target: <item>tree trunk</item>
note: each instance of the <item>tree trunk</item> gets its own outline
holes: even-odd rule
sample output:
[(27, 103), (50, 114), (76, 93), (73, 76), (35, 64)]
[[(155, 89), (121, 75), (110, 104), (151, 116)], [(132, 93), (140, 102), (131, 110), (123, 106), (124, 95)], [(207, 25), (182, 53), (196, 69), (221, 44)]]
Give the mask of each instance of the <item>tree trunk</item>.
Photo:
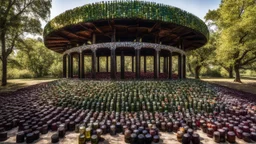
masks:
[(5, 51), (6, 47), (5, 42), (5, 32), (2, 32), (1, 35), (1, 40), (2, 48), (1, 46), (2, 53), (2, 57), (1, 55), (2, 61), (2, 86), (6, 86), (7, 84), (7, 57)]
[(190, 63), (188, 63), (188, 68), (191, 74), (194, 75), (194, 72), (193, 71)]
[(2, 86), (6, 86), (7, 84), (7, 58), (6, 57), (2, 57)]
[(196, 66), (195, 69), (195, 79), (201, 79), (199, 77), (201, 66)]
[(231, 65), (228, 70), (229, 76), (229, 78), (233, 78), (233, 67)]
[(243, 83), (241, 81), (239, 69), (239, 65), (237, 63), (234, 67), (235, 74), (235, 78), (234, 82), (236, 82)]

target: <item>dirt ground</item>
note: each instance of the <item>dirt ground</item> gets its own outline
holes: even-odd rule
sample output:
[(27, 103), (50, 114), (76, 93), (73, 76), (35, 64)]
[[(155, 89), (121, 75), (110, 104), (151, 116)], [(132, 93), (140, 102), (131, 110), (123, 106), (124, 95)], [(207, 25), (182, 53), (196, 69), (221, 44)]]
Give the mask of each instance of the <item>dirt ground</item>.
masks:
[[(244, 84), (234, 83), (232, 79), (202, 79), (205, 81), (216, 84), (236, 89), (243, 91), (252, 93), (256, 94), (256, 80), (254, 79), (248, 80), (250, 79), (242, 80)], [(25, 87), (36, 84), (44, 82), (48, 82), (56, 79), (23, 79), (19, 80), (15, 79), (16, 80), (8, 80), (9, 84), (6, 88), (0, 87), (0, 91), (9, 91), (7, 90), (13, 91), (23, 87)], [(161, 139), (160, 144), (180, 144), (180, 142), (178, 142), (176, 137), (176, 133), (172, 133), (160, 132), (160, 137)], [(100, 143), (102, 144), (125, 144), (124, 139), (124, 135), (119, 134), (115, 136), (105, 135), (102, 137), (106, 140), (103, 142)], [(68, 132), (63, 140), (61, 138), (59, 144), (77, 144), (78, 142), (78, 134), (73, 132)], [(16, 138), (17, 128), (10, 131), (8, 131), (8, 138), (5, 142), (0, 142), (0, 144), (12, 144), (16, 143)], [(33, 143), (42, 144), (47, 144), (51, 143), (51, 137), (55, 132), (48, 132), (48, 134), (42, 135), (41, 135), (39, 140), (38, 140)], [(201, 138), (201, 144), (215, 144), (215, 143), (212, 138), (207, 137), (207, 135), (200, 130), (197, 131)], [(236, 138), (236, 143), (239, 144), (244, 144), (247, 143), (240, 139)]]
[[(176, 134), (177, 133), (174, 133), (160, 132), (160, 140), (159, 144), (181, 144), (181, 143), (177, 141)], [(120, 134), (118, 134), (115, 136), (111, 136), (108, 134), (109, 135), (105, 135), (102, 137), (106, 140), (98, 144), (126, 144), (124, 141), (124, 135)], [(78, 144), (78, 138), (79, 134), (77, 133), (71, 132), (67, 132), (65, 138), (60, 140), (58, 144)], [(43, 135), (41, 135), (39, 140), (38, 140), (33, 143), (40, 144), (50, 144), (51, 142), (51, 136), (55, 133), (53, 132), (48, 132), (47, 134)], [(201, 143), (202, 144), (216, 144), (213, 140), (212, 138), (207, 137), (207, 135), (200, 130), (197, 130), (199, 131), (195, 131), (200, 135)], [(15, 133), (17, 132), (17, 128), (12, 130), (8, 133), (9, 139), (2, 143), (5, 144), (13, 144), (16, 142), (16, 138)], [(241, 139), (236, 138), (236, 144), (248, 144), (245, 142)], [(221, 143), (224, 144), (230, 144), (227, 142), (225, 143)], [(91, 144), (88, 142), (87, 142), (87, 143)]]
[(3, 87), (4, 86), (0, 86), (0, 92), (6, 92), (15, 91), (21, 88), (22, 88), (33, 85), (45, 82), (48, 82), (56, 80), (57, 79), (45, 78), (42, 78), (38, 79), (11, 79), (7, 81), (7, 86)]
[(216, 84), (230, 88), (235, 89), (241, 91), (247, 92), (249, 93), (256, 94), (256, 78), (250, 78), (242, 79), (242, 83), (238, 83), (233, 81), (235, 79), (228, 79), (222, 78), (224, 79), (220, 78), (221, 79), (215, 78), (211, 78), (207, 79), (201, 79), (204, 81), (211, 83)]
[[(256, 78), (244, 78), (242, 79), (242, 83), (237, 83), (233, 82), (233, 79), (223, 78), (204, 78), (201, 80), (211, 83), (216, 84), (227, 87), (254, 94), (256, 94)], [(0, 92), (16, 91), (17, 90), (21, 88), (37, 84), (45, 82), (48, 82), (53, 81), (58, 79), (43, 78), (39, 78), (41, 79), (12, 79), (8, 80), (8, 85), (4, 87), (0, 86)]]

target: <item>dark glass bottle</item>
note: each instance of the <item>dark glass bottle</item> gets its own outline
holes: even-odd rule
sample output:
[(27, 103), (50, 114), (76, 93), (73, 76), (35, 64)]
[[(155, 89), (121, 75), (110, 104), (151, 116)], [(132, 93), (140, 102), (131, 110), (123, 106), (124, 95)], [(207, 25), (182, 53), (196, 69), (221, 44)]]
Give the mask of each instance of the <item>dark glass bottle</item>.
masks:
[(217, 131), (216, 130), (213, 134), (213, 138), (216, 143), (220, 143), (220, 133)]
[(85, 142), (85, 135), (84, 134), (80, 134), (78, 138), (78, 144), (84, 144)]
[(91, 144), (98, 144), (98, 139), (97, 135), (92, 135), (91, 138)]
[(230, 143), (235, 143), (236, 139), (235, 140), (236, 137), (234, 132), (233, 131), (229, 131), (227, 134), (227, 141)]
[(195, 132), (192, 136), (192, 143), (195, 144), (200, 144), (200, 136), (196, 133)]

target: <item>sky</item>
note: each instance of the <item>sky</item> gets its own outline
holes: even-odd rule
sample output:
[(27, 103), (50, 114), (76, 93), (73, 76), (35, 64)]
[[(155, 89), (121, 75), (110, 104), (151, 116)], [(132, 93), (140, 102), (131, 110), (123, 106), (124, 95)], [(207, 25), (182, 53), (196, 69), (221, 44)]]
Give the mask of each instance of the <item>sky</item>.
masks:
[[(205, 15), (208, 11), (209, 9), (214, 10), (212, 9), (217, 9), (221, 1), (222, 0), (143, 0), (146, 1), (150, 1), (158, 3), (161, 3), (177, 7), (187, 11), (197, 16), (203, 20)], [(76, 7), (91, 3), (104, 1), (102, 0), (52, 0), (52, 5), (50, 19), (52, 19), (56, 16), (67, 10), (72, 9)], [(42, 27), (44, 27), (46, 23), (44, 21), (42, 24)]]

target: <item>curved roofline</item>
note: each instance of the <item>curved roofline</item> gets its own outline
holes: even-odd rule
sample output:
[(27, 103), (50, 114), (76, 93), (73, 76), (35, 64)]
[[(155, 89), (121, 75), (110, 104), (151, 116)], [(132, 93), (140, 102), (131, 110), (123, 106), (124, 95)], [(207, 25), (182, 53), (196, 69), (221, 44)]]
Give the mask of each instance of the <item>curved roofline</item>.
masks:
[(124, 19), (132, 19), (136, 18), (146, 20), (151, 20), (167, 22), (176, 24), (188, 27), (197, 31), (201, 33), (208, 39), (209, 35), (208, 27), (206, 25), (201, 19), (194, 15), (179, 8), (163, 4), (152, 2), (139, 1), (135, 0), (129, 1), (111, 1), (101, 2), (89, 4), (74, 8), (75, 9), (68, 10), (57, 16), (48, 22), (44, 29), (44, 37), (54, 32), (67, 26), (75, 25), (84, 22), (91, 22), (101, 20)]

